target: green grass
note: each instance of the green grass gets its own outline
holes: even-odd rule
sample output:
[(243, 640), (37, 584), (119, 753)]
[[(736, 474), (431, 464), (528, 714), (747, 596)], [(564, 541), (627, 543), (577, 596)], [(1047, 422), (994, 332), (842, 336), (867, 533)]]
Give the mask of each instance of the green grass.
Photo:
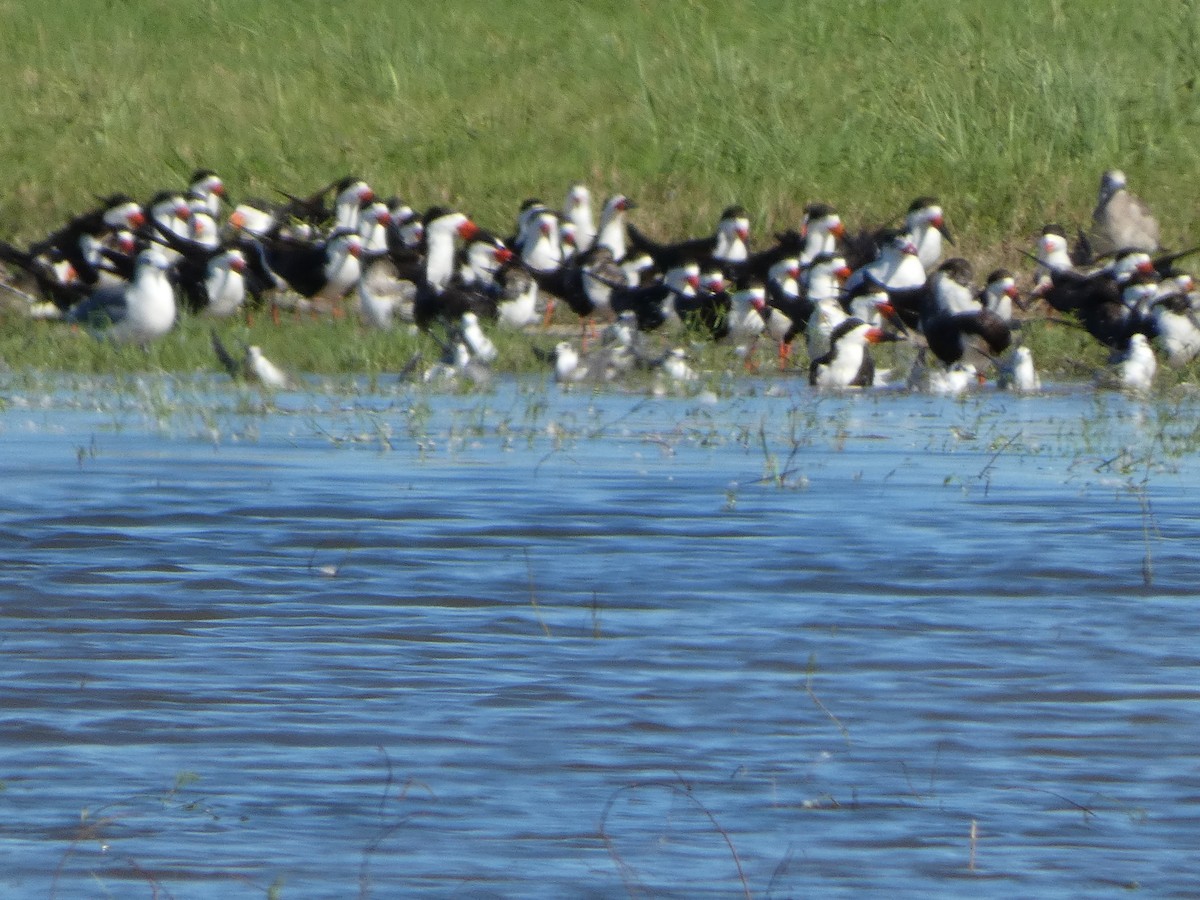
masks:
[[(386, 333), (361, 326), (353, 317), (321, 318), (284, 313), (278, 326), (266, 314), (257, 314), (250, 325), (244, 320), (217, 321), (206, 317), (183, 315), (171, 334), (145, 348), (102, 341), (84, 330), (58, 322), (32, 321), (22, 317), (0, 318), (0, 368), (102, 375), (127, 375), (144, 372), (210, 374), (223, 372), (210, 341), (213, 329), (235, 355), (247, 344), (258, 344), (268, 358), (293, 373), (317, 375), (352, 375), (372, 379), (397, 377), (416, 360), (411, 377), (418, 378), (438, 357), (441, 349), (434, 337), (402, 327)], [(661, 352), (674, 345), (687, 346), (693, 365), (703, 376), (692, 388), (722, 390), (750, 371), (768, 380), (779, 377), (805, 379), (808, 363), (803, 340), (797, 341), (787, 370), (780, 372), (775, 345), (762, 339), (752, 354), (751, 367), (730, 348), (705, 339), (698, 331), (648, 335), (648, 347)], [(1082, 330), (1044, 321), (1029, 321), (1023, 326), (1021, 339), (1032, 351), (1042, 376), (1054, 380), (1088, 380), (1105, 362), (1108, 353)], [(549, 350), (559, 339), (580, 340), (580, 322), (561, 308), (551, 329), (519, 332), (487, 327), (499, 351), (497, 370), (506, 374), (550, 376), (550, 365), (536, 356), (534, 346)], [(892, 380), (901, 380), (911, 365), (916, 350), (905, 342), (878, 346), (873, 353), (880, 369), (893, 369)], [(1165, 388), (1184, 383), (1200, 383), (1200, 361), (1179, 369), (1160, 367), (1159, 384)], [(649, 375), (633, 379), (634, 387), (648, 387), (652, 381)]]
[(620, 189), (642, 201), (639, 220), (670, 235), (709, 226), (719, 208), (736, 199), (750, 208), (760, 231), (795, 224), (804, 203), (821, 198), (839, 205), (852, 225), (889, 219), (919, 193), (939, 193), (972, 256), (1027, 241), (1046, 220), (1083, 221), (1103, 168), (1124, 167), (1136, 189), (1160, 211), (1173, 245), (1196, 233), (1200, 151), (1200, 13), (1194, 0), (1170, 0), (1154, 7), (1017, 0), (1013, 3), (851, 0), (833, 7), (785, 2), (679, 4), (498, 2), (487, 4), (276, 2), (270, 3), (64, 0), (31, 14), (26, 4), (0, 0), (0, 71), (8, 88), (0, 97), (1, 235), (31, 238), (87, 205), (94, 194), (124, 189), (140, 197), (180, 182), (195, 165), (216, 167), (239, 195), (312, 189), (352, 170), (421, 206), (438, 199), (460, 204), (486, 224), (507, 229), (521, 200), (535, 194), (557, 202), (570, 181), (584, 177), (598, 193)]
[[(24, 242), (45, 234), (102, 194), (122, 190), (144, 199), (163, 187), (181, 186), (194, 166), (216, 168), (236, 198), (311, 191), (350, 171), (364, 176), (381, 195), (399, 194), (417, 208), (448, 201), (502, 234), (510, 230), (519, 202), (532, 195), (557, 203), (571, 181), (585, 179), (598, 197), (618, 189), (640, 201), (635, 220), (654, 235), (681, 236), (703, 232), (730, 201), (748, 206), (761, 245), (772, 231), (796, 225), (806, 202), (834, 202), (852, 228), (892, 220), (917, 194), (939, 194), (959, 244), (981, 273), (1000, 263), (1027, 274), (1031, 263), (1020, 254), (1047, 220), (1079, 225), (1089, 216), (1101, 170), (1119, 165), (1161, 218), (1168, 246), (1191, 245), (1200, 229), (1200, 0), (1167, 0), (1155, 6), (1016, 0), (1012, 3), (851, 0), (833, 6), (785, 2), (636, 3), (499, 1), (489, 4), (280, 0), (270, 3), (65, 0), (33, 11), (18, 0), (0, 0), (0, 168), (0, 238)], [(315, 366), (334, 369), (378, 350), (326, 347)], [(106, 354), (64, 344), (64, 366), (78, 353)]]

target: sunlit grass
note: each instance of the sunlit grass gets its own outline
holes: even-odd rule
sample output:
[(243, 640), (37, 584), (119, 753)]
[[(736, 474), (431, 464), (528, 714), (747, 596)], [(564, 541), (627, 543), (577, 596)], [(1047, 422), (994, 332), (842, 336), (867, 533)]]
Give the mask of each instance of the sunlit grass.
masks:
[(1095, 7), (1057, 2), (888, 4), (857, 0), (831, 8), (782, 2), (683, 4), (571, 4), (555, 9), (522, 0), (477, 6), (365, 2), (353, 6), (298, 0), (286, 3), (104, 4), (67, 0), (30, 15), (24, 3), (0, 2), (0, 71), (8, 88), (0, 98), (0, 153), (7, 175), (0, 197), (0, 235), (30, 238), (88, 204), (93, 195), (123, 188), (139, 196), (179, 183), (195, 165), (216, 167), (242, 195), (313, 189), (351, 170), (421, 206), (441, 199), (461, 205), (490, 226), (507, 229), (521, 200), (534, 194), (556, 202), (571, 180), (587, 179), (598, 193), (620, 189), (642, 200), (641, 221), (668, 234), (707, 226), (721, 207), (736, 199), (749, 207), (760, 232), (795, 224), (805, 203), (820, 198), (839, 204), (852, 223), (881, 221), (900, 212), (917, 193), (940, 193), (967, 248), (1012, 261), (1005, 243), (1023, 246), (1046, 220), (1080, 221), (1090, 208), (1100, 171), (1118, 164), (1162, 215), (1171, 244), (1197, 231), (1193, 197), (1200, 193), (1197, 10), (1193, 1), (1165, 2), (1151, 15), (1126, 3)]
[[(225, 321), (183, 314), (173, 332), (147, 346), (117, 344), (76, 326), (50, 321), (32, 321), (18, 315), (0, 319), (0, 362), (9, 369), (96, 375), (129, 375), (145, 372), (206, 375), (224, 372), (211, 343), (213, 331), (235, 356), (242, 356), (247, 345), (257, 345), (270, 360), (296, 375), (358, 376), (371, 380), (393, 377), (416, 381), (441, 357), (444, 332), (426, 334), (406, 325), (386, 332), (363, 326), (352, 313), (335, 317), (284, 312), (278, 325), (266, 313)], [(805, 383), (809, 362), (802, 339), (795, 342), (791, 359), (782, 365), (775, 342), (761, 336), (746, 356), (689, 329), (669, 328), (644, 337), (646, 353), (651, 356), (681, 346), (702, 378), (690, 388), (723, 391), (745, 376)], [(1030, 348), (1042, 377), (1055, 381), (1087, 381), (1107, 363), (1108, 352), (1080, 328), (1062, 324), (1070, 319), (1057, 315), (1054, 322), (1036, 316), (1023, 324), (1016, 338)], [(599, 341), (597, 327), (585, 325), (560, 305), (550, 325), (517, 332), (487, 323), (483, 326), (498, 348), (498, 358), (493, 367), (497, 375), (550, 377), (552, 365), (545, 356), (560, 339), (580, 345), (585, 334), (592, 347)], [(888, 380), (902, 383), (917, 353), (916, 344), (905, 342), (877, 346), (874, 353), (879, 370), (892, 370)], [(1200, 361), (1178, 369), (1160, 366), (1159, 385), (1164, 388), (1186, 383), (1200, 384)], [(648, 388), (653, 382), (652, 373), (636, 372), (624, 381), (632, 389)]]

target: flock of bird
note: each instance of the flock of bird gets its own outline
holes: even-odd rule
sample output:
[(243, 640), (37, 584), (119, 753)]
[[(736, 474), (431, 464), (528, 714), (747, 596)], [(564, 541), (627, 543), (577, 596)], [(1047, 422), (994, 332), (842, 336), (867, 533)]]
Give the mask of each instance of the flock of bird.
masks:
[[(463, 212), (436, 205), (420, 213), (397, 199), (382, 202), (366, 182), (350, 176), (306, 196), (228, 203), (224, 184), (215, 171), (197, 170), (185, 189), (160, 192), (144, 205), (118, 193), (26, 248), (0, 241), (0, 259), (10, 270), (0, 286), (26, 315), (77, 323), (113, 340), (149, 344), (175, 327), (181, 305), (192, 313), (224, 318), (265, 307), (278, 323), (285, 307), (340, 316), (352, 309), (367, 327), (389, 329), (403, 322), (432, 334), (443, 350), (441, 360), (420, 373), (425, 380), (483, 377), (498, 354), (487, 330), (503, 327), (538, 334), (563, 303), (583, 322), (579, 339), (536, 350), (561, 382), (611, 381), (637, 369), (653, 369), (675, 382), (698, 379), (682, 346), (655, 353), (647, 333), (685, 333), (731, 345), (749, 361), (760, 342), (777, 348), (781, 367), (788, 366), (796, 340), (807, 345), (809, 384), (822, 389), (870, 388), (888, 382), (875, 366), (870, 346), (884, 341), (908, 341), (918, 348), (906, 386), (954, 394), (994, 374), (998, 385), (1020, 391), (1040, 390), (1040, 378), (1019, 330), (1036, 305), (1052, 320), (1085, 329), (1113, 353), (1099, 384), (1140, 391), (1150, 388), (1159, 357), (1178, 367), (1200, 354), (1200, 293), (1175, 264), (1187, 253), (1164, 253), (1156, 219), (1116, 170), (1104, 173), (1090, 224), (1071, 242), (1062, 226), (1046, 225), (1033, 253), (1033, 287), (1023, 295), (1012, 272), (998, 268), (977, 288), (971, 263), (961, 257), (944, 258), (952, 237), (937, 198), (916, 198), (899, 226), (849, 232), (834, 207), (809, 204), (798, 229), (777, 234), (766, 249), (752, 250), (749, 214), (739, 205), (725, 209), (711, 234), (672, 242), (656, 241), (630, 221), (635, 203), (620, 193), (606, 199), (597, 215), (587, 186), (572, 184), (560, 209), (531, 198), (520, 205), (510, 233), (502, 237), (482, 228)], [(282, 388), (291, 382), (253, 346), (237, 357), (212, 334), (219, 361), (232, 373)]]

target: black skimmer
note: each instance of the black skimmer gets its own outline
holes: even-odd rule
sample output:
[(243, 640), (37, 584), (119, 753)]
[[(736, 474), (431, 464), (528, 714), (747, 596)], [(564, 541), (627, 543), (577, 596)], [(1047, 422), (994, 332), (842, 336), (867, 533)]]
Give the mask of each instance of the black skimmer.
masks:
[(826, 299), (839, 299), (843, 297), (845, 284), (852, 273), (843, 256), (836, 252), (821, 254), (812, 260), (809, 265), (803, 269), (802, 276), (803, 293), (810, 304), (814, 305)]
[(1014, 323), (1013, 304), (1020, 305), (1020, 293), (1014, 274), (1005, 268), (994, 269), (988, 276), (986, 283), (978, 298), (983, 307), (993, 312), (1012, 327)]
[(1114, 292), (1110, 291), (1099, 292), (1091, 296), (1076, 310), (1084, 327), (1101, 344), (1117, 352), (1125, 352), (1134, 333), (1146, 333), (1152, 326), (1149, 317), (1149, 306), (1159, 290), (1159, 283), (1156, 275), (1151, 271), (1138, 271)]
[(616, 194), (609, 197), (605, 202), (601, 212), (594, 245), (607, 248), (615, 262), (622, 263), (628, 254), (629, 240), (627, 214), (629, 210), (636, 208), (636, 204), (624, 194)]
[(932, 271), (941, 261), (943, 253), (943, 241), (953, 244), (953, 239), (946, 223), (943, 211), (937, 198), (930, 196), (923, 196), (914, 200), (907, 211), (905, 218), (905, 227), (917, 249), (917, 255), (926, 272)]
[(419, 253), (424, 243), (424, 222), (422, 217), (410, 206), (397, 197), (388, 199), (387, 204), (391, 219), (389, 230), (389, 249), (393, 255)]
[(735, 205), (725, 208), (712, 235), (668, 244), (656, 242), (643, 234), (632, 225), (627, 227), (633, 250), (648, 254), (660, 270), (665, 271), (688, 261), (696, 261), (706, 269), (712, 266), (719, 267), (726, 276), (735, 277), (749, 257), (749, 220), (743, 207)]
[[(223, 181), (217, 173), (211, 169), (199, 168), (192, 173), (187, 190), (186, 195), (190, 203), (196, 203), (204, 207), (210, 217), (215, 221), (219, 221), (221, 217), (221, 207), (225, 192), (225, 187)], [(193, 214), (197, 208), (193, 206)]]
[(240, 249), (220, 247), (183, 256), (175, 265), (176, 278), (191, 312), (201, 312), (218, 317), (232, 316), (243, 308), (247, 294), (245, 274), (247, 266), (245, 256)]
[(453, 280), (464, 286), (489, 291), (498, 291), (501, 274), (506, 271), (514, 257), (513, 251), (508, 248), (503, 240), (492, 233), (478, 227), (470, 239), (465, 241), (456, 255), (458, 267)]
[(517, 233), (512, 243), (526, 267), (536, 273), (556, 272), (562, 267), (564, 260), (559, 216), (538, 201), (526, 201), (528, 205), (523, 208), (519, 217)]
[(278, 236), (286, 220), (279, 205), (260, 200), (248, 200), (238, 204), (230, 214), (227, 220), (228, 229), (236, 236), (244, 235), (261, 240)]
[[(291, 217), (313, 228), (322, 228), (358, 230), (363, 204), (374, 200), (374, 193), (367, 183), (360, 178), (351, 175), (342, 178), (305, 197), (298, 197), (283, 191), (278, 191), (289, 201), (282, 210), (283, 218)], [(331, 191), (333, 195), (333, 209), (327, 205), (327, 199)]]
[(830, 338), (830, 350), (825, 354), (811, 361), (809, 371), (809, 384), (820, 389), (839, 389), (871, 387), (875, 385), (875, 365), (868, 348), (872, 344), (895, 339), (894, 335), (879, 328), (874, 328), (861, 320), (851, 316), (834, 328)]
[(614, 289), (625, 289), (637, 286), (637, 282), (631, 279), (627, 269), (618, 264), (610, 247), (597, 241), (591, 248), (577, 255), (555, 273), (532, 273), (540, 284), (544, 284), (547, 292), (567, 303), (571, 310), (584, 321), (584, 328), (595, 316), (607, 316), (612, 313), (611, 296)]
[(801, 229), (804, 245), (800, 255), (801, 267), (808, 267), (819, 255), (832, 254), (839, 252), (838, 242), (845, 237), (845, 226), (840, 216), (832, 206), (824, 203), (812, 203), (805, 208)]
[(727, 342), (744, 349), (745, 344), (763, 332), (766, 323), (767, 309), (765, 288), (760, 285), (751, 285), (732, 291), (721, 272), (713, 271), (702, 277), (697, 291), (691, 296), (676, 296), (675, 312), (682, 320), (701, 329), (706, 337), (718, 342)]
[[(421, 217), (396, 196), (381, 204), (372, 200), (360, 224), (360, 234), (364, 235), (362, 274), (358, 282), (358, 308), (361, 320), (370, 327), (387, 330), (393, 327), (396, 317), (412, 322), (417, 283), (422, 279), (425, 267), (424, 223)], [(451, 247), (449, 268), (453, 271), (454, 251)]]
[(535, 323), (538, 319), (538, 298), (539, 286), (536, 280), (527, 272), (517, 265), (509, 264), (501, 269), (498, 275), (498, 291), (495, 301), (497, 323), (505, 327), (519, 330)]
[(765, 286), (766, 309), (762, 313), (767, 334), (778, 343), (780, 368), (784, 367), (790, 359), (793, 341), (805, 330), (813, 306), (801, 292), (800, 281), (801, 270), (798, 256), (781, 259), (768, 270)]
[[(230, 316), (242, 308), (248, 292), (246, 253), (238, 246), (217, 244), (213, 246), (180, 235), (157, 219), (152, 219), (151, 223), (157, 230), (151, 238), (174, 252), (173, 273), (191, 312), (203, 312), (220, 317)], [(256, 294), (262, 292), (258, 282), (253, 282)], [(261, 254), (256, 254), (256, 263), (262, 267)]]
[(280, 237), (269, 240), (264, 246), (268, 267), (295, 292), (319, 308), (336, 311), (340, 302), (358, 282), (362, 270), (360, 259), (362, 248), (362, 239), (356, 230), (337, 229), (324, 240), (312, 242)]
[[(824, 356), (830, 352), (832, 336), (836, 328), (850, 318), (858, 318), (847, 313), (838, 297), (827, 297), (819, 300), (814, 304), (805, 328), (806, 346), (810, 361)], [(886, 302), (886, 294), (879, 292), (878, 297)]]
[(105, 239), (120, 230), (138, 231), (146, 222), (146, 216), (141, 206), (125, 194), (115, 194), (101, 199), (99, 206), (74, 218), (64, 227), (30, 246), (28, 253), (31, 258), (44, 257), (52, 264), (67, 262), (73, 272), (73, 279), (90, 286), (100, 282), (102, 263), (101, 250)]
[[(21, 284), (16, 290), (27, 298), (29, 315), (38, 318), (59, 318), (65, 311), (85, 298), (90, 288), (73, 277), (73, 269), (64, 264), (70, 277), (64, 278), (59, 269), (44, 255), (35, 256), (6, 242), (0, 242), (0, 260), (23, 271), (34, 280), (32, 286)], [(35, 291), (37, 295), (28, 295), (27, 290)]]
[(392, 221), (391, 212), (386, 203), (373, 199), (362, 204), (360, 209), (358, 230), (362, 240), (363, 257), (373, 259), (389, 253), (390, 248), (389, 244)]
[(700, 266), (694, 262), (684, 262), (667, 271), (662, 281), (642, 287), (613, 288), (610, 297), (610, 304), (614, 314), (629, 310), (636, 315), (639, 331), (653, 331), (666, 323), (674, 311), (676, 297), (686, 300), (695, 296), (700, 282)]
[(1069, 247), (1065, 229), (1056, 223), (1045, 224), (1038, 240), (1036, 258), (1038, 264), (1034, 274), (1035, 287), (1033, 291), (1045, 290), (1053, 273), (1075, 271), (1076, 267), (1085, 264), (1085, 259)]
[(982, 307), (971, 284), (972, 268), (967, 259), (953, 258), (942, 264), (930, 280), (929, 290), (921, 306), (919, 324), (929, 348), (940, 361), (948, 366), (961, 362), (974, 364), (980, 360), (968, 354), (979, 353), (984, 360), (991, 361), (1011, 345), (1010, 326), (996, 313)]
[[(426, 252), (423, 271), (416, 282), (413, 312), (415, 322), (421, 329), (428, 329), (436, 320), (458, 321), (464, 312), (473, 312), (484, 318), (493, 319), (497, 316), (497, 289), (492, 275), (478, 267), (499, 266), (511, 259), (511, 253), (498, 239), (484, 232), (465, 214), (434, 206), (425, 215)], [(466, 282), (461, 271), (455, 269), (458, 242), (483, 247), (484, 255), (491, 254), (492, 263), (486, 264), (477, 259), (474, 266), (466, 266), (473, 273)]]
[(597, 228), (593, 209), (591, 192), (583, 182), (570, 185), (564, 200), (561, 220), (564, 228), (571, 226), (572, 242), (576, 253), (585, 252), (591, 248), (597, 235)]
[(244, 306), (247, 295), (246, 276), (247, 263), (244, 253), (236, 248), (218, 248), (218, 252), (210, 257), (205, 267), (203, 280), (190, 289), (180, 274), (180, 286), (187, 292), (192, 303), (210, 316), (227, 317), (238, 313)]
[(439, 207), (433, 207), (426, 212), (424, 219), (424, 238), (426, 247), (422, 278), (436, 293), (444, 290), (455, 276), (457, 251), (460, 242), (470, 242), (477, 236), (481, 229), (464, 214)]
[(805, 241), (799, 232), (792, 230), (776, 233), (774, 244), (767, 248), (750, 254), (743, 263), (736, 266), (735, 279), (743, 284), (752, 280), (762, 282), (767, 281), (773, 269), (778, 272), (783, 270), (776, 268), (783, 260), (793, 260), (797, 266), (803, 269), (800, 259), (805, 247)]
[(188, 221), (188, 238), (198, 244), (212, 248), (219, 246), (221, 242), (221, 230), (218, 221), (209, 211), (208, 207), (202, 200), (189, 197), (188, 202), (190, 213)]
[[(829, 353), (831, 336), (834, 329), (852, 315), (873, 326), (880, 325), (876, 303), (886, 303), (887, 294), (869, 282), (863, 282), (855, 292), (845, 296), (842, 285), (849, 273), (844, 257), (836, 253), (818, 255), (804, 272), (804, 295), (810, 309), (804, 328), (809, 359), (814, 359)], [(847, 313), (847, 299), (852, 312)]]
[[(1059, 312), (1069, 312), (1076, 311), (1090, 304), (1107, 300), (1119, 302), (1121, 286), (1112, 271), (1105, 269), (1088, 272), (1080, 272), (1073, 268), (1048, 268), (1032, 293), (1033, 297), (1043, 299), (1050, 307)], [(1152, 271), (1152, 265), (1146, 265), (1147, 271)]]
[(889, 302), (906, 327), (915, 327), (919, 319), (921, 302), (926, 292), (927, 273), (919, 258), (917, 246), (907, 232), (893, 229), (881, 232), (879, 237), (878, 254), (874, 260), (855, 270), (845, 282), (846, 292), (854, 292), (862, 281), (868, 281), (887, 293)]
[(1188, 364), (1200, 354), (1200, 311), (1197, 307), (1197, 297), (1194, 291), (1194, 282), (1190, 276), (1182, 274), (1161, 284), (1155, 297), (1149, 301), (1147, 313), (1155, 345), (1163, 353), (1166, 364), (1176, 367)]
[(526, 241), (530, 236), (530, 226), (532, 219), (542, 212), (550, 210), (540, 198), (533, 197), (523, 200), (519, 207), (516, 222), (516, 230), (505, 242), (520, 254)]
[(695, 292), (689, 296), (677, 297), (673, 303), (673, 312), (681, 322), (702, 332), (705, 338), (715, 340), (725, 336), (728, 332), (728, 319), (731, 307), (731, 294), (724, 276), (720, 271), (710, 271), (700, 275)]
[(907, 327), (899, 319), (889, 301), (888, 293), (869, 282), (862, 282), (854, 291), (844, 295), (841, 299), (841, 306), (848, 311), (849, 315), (861, 319), (874, 327), (883, 327), (886, 322), (898, 327), (900, 331), (907, 331)]
[(971, 263), (963, 258), (957, 257), (946, 261), (937, 268), (929, 280), (928, 292), (933, 300), (933, 306), (937, 312), (951, 315), (966, 312), (975, 312), (985, 307), (972, 283), (974, 273)]
[[(160, 191), (144, 206), (147, 220), (142, 229), (150, 239), (155, 239), (159, 233), (169, 232), (183, 239), (191, 240), (191, 208), (183, 193), (175, 191)], [(173, 261), (178, 258), (177, 251), (170, 247), (167, 252), (168, 259)]]
[(162, 247), (152, 245), (138, 254), (135, 273), (132, 281), (122, 284), (100, 286), (85, 300), (70, 309), (65, 317), (66, 321), (82, 324), (104, 333), (109, 339), (120, 342), (146, 344), (167, 334), (175, 324), (177, 312), (174, 289), (168, 277), (170, 264)]
[(738, 356), (743, 358), (747, 368), (755, 368), (757, 364), (753, 361), (751, 354), (757, 343), (758, 338), (766, 329), (766, 320), (768, 316), (765, 287), (759, 285), (752, 285), (735, 291), (730, 296), (730, 304), (723, 332), (715, 338), (720, 342), (727, 343), (733, 346)]
[(564, 262), (569, 262), (575, 258), (579, 252), (577, 241), (577, 229), (573, 223), (560, 220), (560, 241), (562, 248)]

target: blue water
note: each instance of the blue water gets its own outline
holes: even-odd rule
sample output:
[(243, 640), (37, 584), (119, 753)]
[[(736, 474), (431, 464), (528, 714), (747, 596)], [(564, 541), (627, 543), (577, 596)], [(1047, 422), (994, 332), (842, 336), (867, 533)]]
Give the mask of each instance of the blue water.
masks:
[(206, 379), (38, 380), (0, 383), (3, 482), (0, 609), (0, 895), (18, 897), (501, 897), (854, 897), (882, 891), (897, 896), (1195, 896), (1200, 882), (1200, 644), (1197, 640), (1196, 400), (1139, 401), (1079, 388), (1022, 399), (986, 391), (962, 401), (895, 393), (819, 398), (795, 382), (747, 383), (722, 398), (567, 393), (541, 383), (499, 383), (484, 394), (435, 394), (404, 386), (324, 382), (272, 399)]

